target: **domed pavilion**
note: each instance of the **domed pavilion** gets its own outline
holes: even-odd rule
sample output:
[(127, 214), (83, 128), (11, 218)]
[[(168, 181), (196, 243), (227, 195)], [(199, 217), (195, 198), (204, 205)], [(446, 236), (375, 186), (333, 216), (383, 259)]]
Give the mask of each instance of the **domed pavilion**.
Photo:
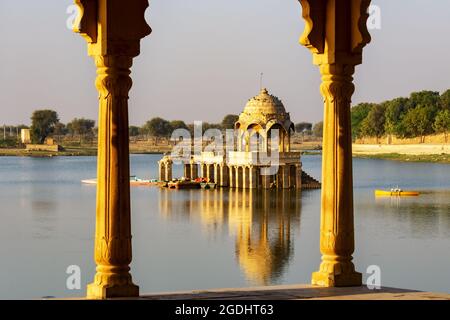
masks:
[(263, 142), (263, 148), (256, 149), (260, 151), (268, 152), (270, 148), (271, 134), (272, 130), (277, 129), (279, 136), (279, 152), (290, 151), (290, 140), (291, 132), (295, 131), (293, 122), (290, 119), (290, 115), (286, 111), (284, 105), (278, 97), (269, 94), (268, 90), (265, 88), (261, 90), (260, 94), (254, 97), (249, 100), (234, 127), (238, 132), (238, 151), (250, 151), (251, 147), (250, 143), (252, 135), (257, 135), (258, 140)]
[[(320, 184), (302, 171), (301, 156), (300, 152), (291, 152), (291, 135), (295, 129), (292, 121), (281, 100), (277, 97), (269, 93), (267, 89), (263, 88), (258, 95), (248, 100), (244, 109), (234, 127), (234, 146), (222, 149), (217, 152), (201, 152), (201, 154), (193, 154), (189, 163), (184, 163), (184, 177), (191, 179), (202, 177), (222, 187), (253, 189), (262, 188), (311, 188), (320, 187)], [(172, 180), (172, 157), (167, 155), (159, 162), (160, 170), (160, 180)]]

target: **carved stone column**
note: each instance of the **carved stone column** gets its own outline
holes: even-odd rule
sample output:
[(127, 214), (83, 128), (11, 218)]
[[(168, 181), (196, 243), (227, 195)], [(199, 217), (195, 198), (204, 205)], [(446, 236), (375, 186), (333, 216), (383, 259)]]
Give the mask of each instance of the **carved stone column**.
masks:
[(93, 283), (87, 286), (87, 298), (103, 299), (117, 297), (134, 297), (139, 295), (139, 287), (133, 284), (129, 265), (132, 259), (131, 240), (129, 163), (128, 95), (132, 85), (130, 74), (133, 57), (139, 55), (140, 40), (151, 32), (143, 17), (148, 4), (147, 0), (136, 0), (128, 2), (117, 0), (75, 0), (81, 11), (77, 19), (74, 31), (80, 33), (87, 40), (89, 55), (93, 56), (97, 69), (96, 87), (99, 93), (98, 147), (97, 172), (97, 199), (95, 245), (95, 259), (97, 270)]
[(218, 164), (214, 164), (214, 175), (213, 173), (214, 178), (214, 182), (218, 184), (219, 185), (221, 180), (220, 173), (221, 173), (219, 169), (220, 169), (220, 165)]
[(255, 189), (258, 187), (257, 184), (258, 178), (257, 174), (257, 170), (256, 167), (251, 166), (249, 169), (249, 188), (251, 189)]
[(165, 180), (167, 181), (171, 181), (173, 178), (173, 164), (172, 160), (167, 160), (165, 166)]
[(244, 189), (247, 189), (249, 186), (249, 168), (245, 166), (243, 166), (242, 169), (242, 186), (240, 186)]
[(289, 189), (290, 187), (290, 166), (288, 165), (283, 165), (283, 166), (279, 168), (282, 170), (282, 188), (285, 189)]
[(205, 163), (201, 163), (200, 166), (200, 174), (201, 178), (207, 178), (207, 170), (206, 165)]
[(209, 183), (210, 182), (214, 182), (214, 169), (213, 164), (206, 164), (206, 177)]
[(184, 177), (187, 179), (191, 179), (191, 167), (190, 163), (185, 163), (183, 164), (184, 172)]
[(362, 282), (361, 274), (356, 271), (351, 259), (354, 251), (354, 234), (351, 133), (351, 123), (350, 114), (351, 98), (354, 91), (353, 76), (355, 66), (362, 62), (362, 48), (371, 40), (366, 25), (368, 16), (367, 11), (371, 0), (300, 0), (303, 10), (303, 16), (306, 22), (305, 31), (299, 41), (313, 52), (314, 64), (319, 65), (322, 76), (321, 92), (324, 98), (324, 127), (323, 144), (320, 246), (322, 255), (322, 261), (319, 272), (313, 273), (312, 284), (323, 286), (360, 286)]
[(229, 173), (228, 166), (221, 164), (219, 168), (220, 174), (220, 186), (224, 187), (228, 187), (229, 185)]
[(236, 183), (235, 172), (234, 168), (233, 166), (229, 166), (228, 168), (229, 178), (229, 186), (230, 188), (234, 188)]
[(88, 286), (87, 297), (93, 297), (138, 296), (138, 287), (132, 283), (129, 265), (132, 257), (131, 250), (131, 223), (130, 219), (129, 160), (128, 122), (128, 92), (131, 88), (132, 82), (129, 76), (132, 59), (127, 57), (115, 56), (96, 56), (96, 62), (98, 74), (96, 86), (100, 94), (98, 160), (97, 211), (95, 245), (95, 260), (97, 264), (97, 272), (93, 283)]
[(243, 167), (239, 166), (235, 166), (236, 174), (236, 188), (243, 188)]
[(158, 160), (159, 174), (159, 179), (160, 181), (164, 181), (165, 179), (165, 166), (164, 161), (160, 160), (159, 162)]
[(296, 167), (296, 172), (295, 181), (297, 191), (302, 189), (302, 166), (301, 164), (297, 164)]
[(198, 164), (194, 162), (196, 161), (191, 160), (190, 164), (190, 168), (191, 174), (190, 172), (191, 178), (191, 179), (195, 179), (194, 180), (198, 178)]

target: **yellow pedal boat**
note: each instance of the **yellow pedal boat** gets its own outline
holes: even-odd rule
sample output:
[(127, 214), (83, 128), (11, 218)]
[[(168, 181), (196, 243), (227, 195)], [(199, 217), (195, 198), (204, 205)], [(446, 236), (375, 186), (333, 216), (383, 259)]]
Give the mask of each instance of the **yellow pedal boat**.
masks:
[(381, 190), (375, 190), (375, 196), (415, 196), (419, 196), (420, 194), (419, 192), (415, 191), (406, 191), (395, 189), (389, 191)]

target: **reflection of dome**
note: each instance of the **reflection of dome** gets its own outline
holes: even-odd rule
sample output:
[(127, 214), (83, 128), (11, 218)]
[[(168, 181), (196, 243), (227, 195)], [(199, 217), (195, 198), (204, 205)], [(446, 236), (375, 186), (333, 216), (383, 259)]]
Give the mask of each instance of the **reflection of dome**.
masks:
[(284, 128), (287, 133), (291, 127), (293, 130), (293, 124), (290, 120), (290, 115), (286, 111), (284, 105), (278, 97), (269, 94), (268, 89), (263, 88), (260, 93), (260, 94), (254, 97), (249, 100), (235, 125), (236, 129), (246, 130), (251, 126), (259, 125), (262, 129), (267, 130), (274, 125), (277, 124)]

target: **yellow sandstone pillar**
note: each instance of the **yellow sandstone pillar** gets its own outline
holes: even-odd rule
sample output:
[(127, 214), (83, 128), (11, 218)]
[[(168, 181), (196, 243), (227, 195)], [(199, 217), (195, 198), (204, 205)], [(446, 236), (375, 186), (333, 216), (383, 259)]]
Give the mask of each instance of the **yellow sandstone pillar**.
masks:
[(220, 174), (220, 186), (224, 187), (228, 187), (229, 185), (229, 170), (228, 166), (224, 164), (220, 164), (219, 168)]
[(198, 177), (198, 164), (193, 160), (191, 160), (190, 163), (190, 173), (191, 179), (197, 179)]
[(191, 167), (190, 163), (185, 163), (183, 164), (184, 172), (184, 177), (187, 179), (191, 179)]
[(362, 284), (362, 278), (360, 273), (356, 272), (352, 260), (354, 249), (353, 192), (352, 178), (351, 121), (350, 114), (351, 98), (354, 91), (353, 76), (355, 66), (362, 62), (362, 49), (370, 40), (370, 36), (367, 30), (366, 23), (368, 16), (367, 11), (371, 0), (300, 0), (303, 10), (303, 16), (306, 22), (305, 29), (300, 42), (313, 52), (314, 63), (320, 67), (322, 78), (321, 92), (324, 98), (324, 120), (321, 215), (320, 245), (322, 256), (322, 261), (319, 271), (312, 274), (312, 284), (326, 287), (337, 286), (358, 286)]
[(297, 190), (301, 190), (302, 188), (302, 165), (300, 164), (298, 164), (294, 167), (296, 167), (295, 174), (295, 185)]
[(97, 70), (96, 86), (99, 94), (98, 149), (96, 230), (95, 235), (95, 259), (97, 266), (94, 282), (88, 285), (87, 298), (100, 299), (119, 297), (134, 297), (139, 295), (139, 287), (133, 284), (129, 265), (132, 259), (131, 238), (129, 171), (128, 94), (133, 82), (130, 75), (133, 57), (139, 55), (140, 40), (152, 31), (145, 21), (144, 13), (148, 5), (147, 0), (122, 1), (118, 0), (75, 0), (81, 11), (75, 25), (74, 31), (80, 33), (87, 40), (89, 55), (94, 57)]
[(235, 170), (233, 166), (229, 166), (228, 168), (229, 178), (229, 187), (231, 188), (235, 188), (236, 181), (235, 174)]

